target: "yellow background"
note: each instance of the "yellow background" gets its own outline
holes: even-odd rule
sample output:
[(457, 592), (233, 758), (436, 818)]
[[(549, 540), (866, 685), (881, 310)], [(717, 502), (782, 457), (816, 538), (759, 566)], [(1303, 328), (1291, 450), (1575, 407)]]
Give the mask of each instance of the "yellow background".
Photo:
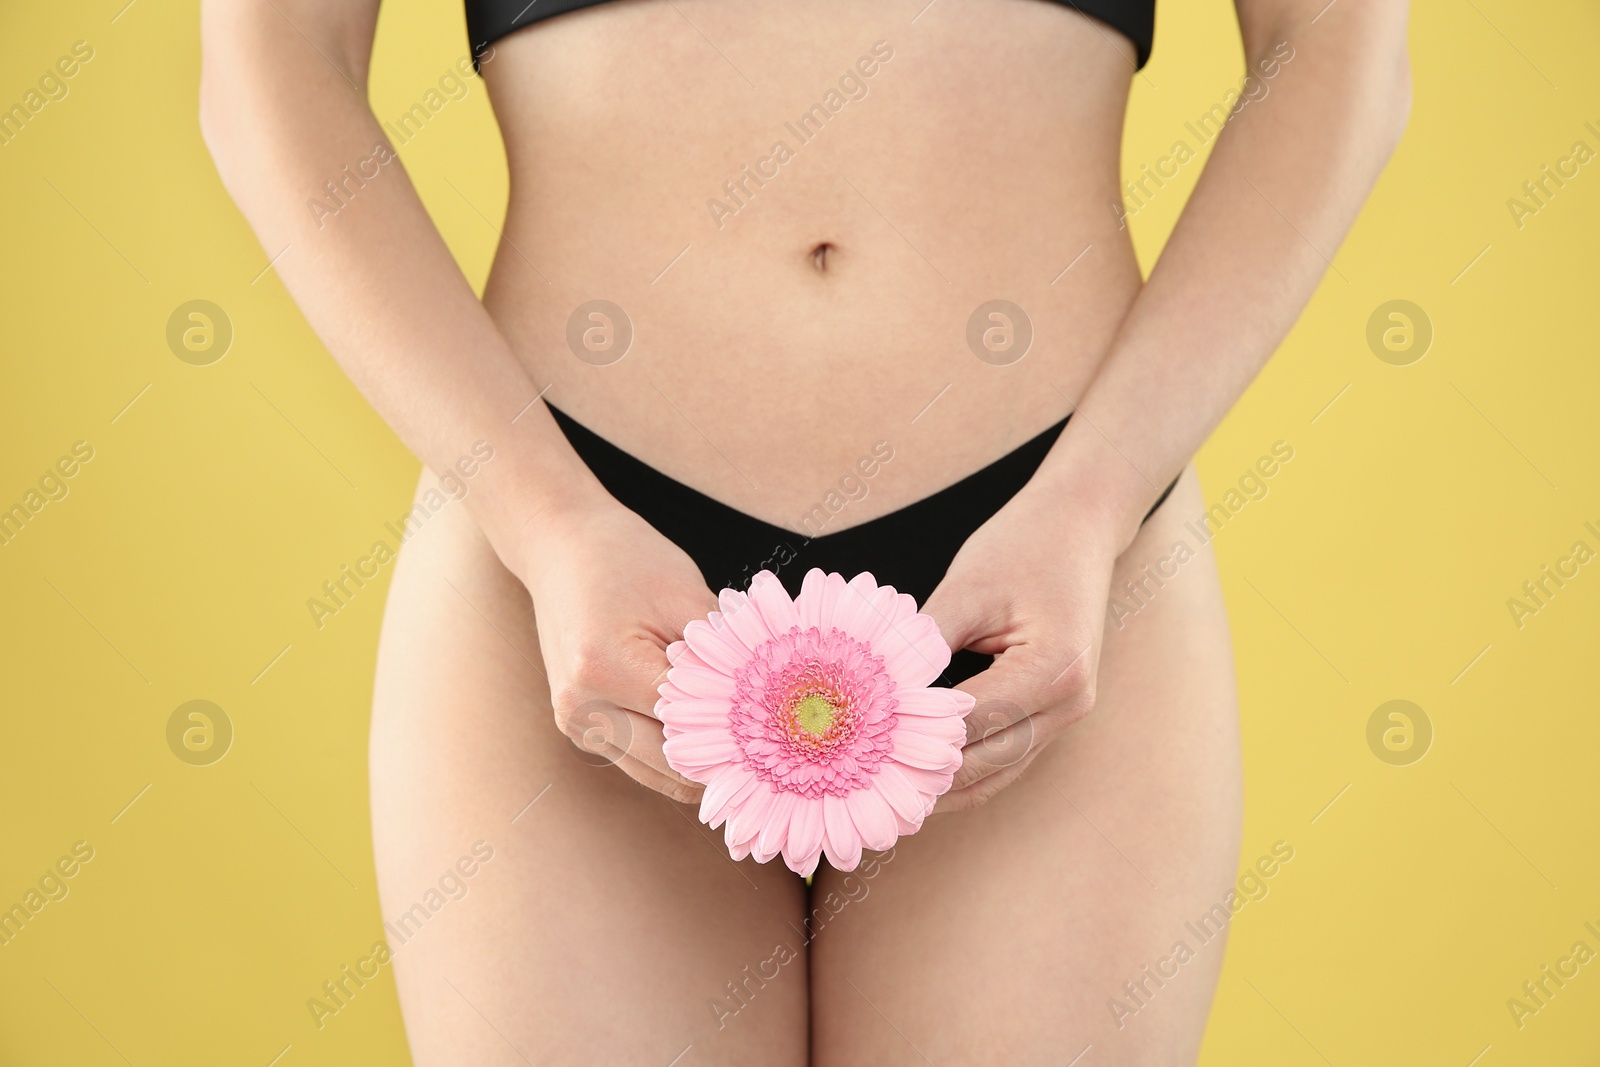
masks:
[[(0, 266), (0, 507), (16, 502), (79, 439), (96, 455), (0, 555), (0, 841), (0, 906), (9, 906), (79, 839), (96, 855), (0, 955), (0, 1064), (312, 1064), (407, 1062), (394, 986), (386, 974), (318, 1032), (304, 1002), (381, 936), (367, 821), (365, 746), (371, 674), (386, 577), (316, 631), (303, 604), (407, 507), (418, 467), (312, 337), (219, 183), (196, 129), (198, 45), (196, 4), (98, 0), (84, 4), (8, 4), (0, 15), (0, 104), (16, 100), (78, 39), (96, 55), (0, 155), (4, 261)], [(1595, 715), (1600, 563), (1591, 563), (1519, 630), (1505, 601), (1600, 523), (1595, 401), (1600, 163), (1591, 163), (1519, 230), (1505, 202), (1600, 124), (1599, 7), (1582, 1), (1420, 0), (1411, 19), (1416, 101), (1406, 138), (1298, 328), (1199, 457), (1211, 501), (1281, 438), (1296, 455), (1216, 540), (1237, 644), (1246, 764), (1245, 864), (1285, 839), (1296, 854), (1236, 920), (1202, 1060), (1206, 1065), (1556, 1065), (1600, 1063), (1600, 962), (1591, 963), (1519, 1031), (1505, 1001), (1600, 923), (1600, 734)], [(1124, 170), (1155, 160), (1243, 75), (1236, 27), (1224, 0), (1163, 3), (1154, 61), (1135, 82)], [(481, 285), (495, 242), (506, 190), (503, 156), (480, 82), (402, 151), (408, 169), (468, 275)], [(370, 95), (381, 119), (399, 115), (467, 51), (458, 6), (395, 0), (384, 11)], [(223, 706), (237, 731), (229, 754), (211, 767), (186, 766), (166, 747), (166, 722), (179, 703), (201, 697)], [(178, 361), (164, 341), (171, 310), (198, 297), (225, 307), (237, 334), (225, 359), (201, 368)], [(1371, 711), (1396, 697), (1420, 704), (1435, 727), (1431, 751), (1410, 767), (1380, 763), (1365, 741)], [(1426, 358), (1403, 368), (1378, 361), (1365, 342), (1368, 315), (1392, 298), (1421, 305), (1436, 330)], [(1197, 160), (1132, 222), (1144, 264), (1152, 262), (1200, 168)]]

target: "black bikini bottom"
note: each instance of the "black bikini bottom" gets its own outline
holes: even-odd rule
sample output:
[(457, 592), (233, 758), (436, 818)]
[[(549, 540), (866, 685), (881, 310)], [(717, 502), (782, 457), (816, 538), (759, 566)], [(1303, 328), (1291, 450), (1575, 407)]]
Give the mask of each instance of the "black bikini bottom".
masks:
[[(979, 471), (927, 497), (879, 517), (832, 533), (824, 532), (834, 515), (848, 506), (851, 491), (864, 494), (883, 457), (864, 458), (860, 474), (853, 470), (843, 488), (829, 491), (800, 522), (810, 533), (796, 533), (741, 512), (673, 479), (608, 442), (551, 405), (551, 413), (576, 452), (610, 494), (692, 557), (713, 593), (727, 587), (744, 590), (755, 574), (764, 569), (774, 572), (792, 596), (798, 595), (803, 577), (813, 567), (851, 577), (866, 570), (880, 583), (912, 596), (920, 607), (934, 590), (963, 543), (1029, 481), (1067, 423), (1066, 418)], [(953, 685), (985, 669), (994, 657), (964, 650), (956, 652), (940, 684)], [(1149, 513), (1161, 505), (1173, 489), (1169, 484)]]

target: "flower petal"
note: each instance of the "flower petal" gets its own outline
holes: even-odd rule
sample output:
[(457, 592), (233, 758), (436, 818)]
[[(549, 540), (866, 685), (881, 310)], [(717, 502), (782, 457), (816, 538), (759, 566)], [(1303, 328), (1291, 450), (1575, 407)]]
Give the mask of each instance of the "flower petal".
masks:
[(846, 583), (842, 575), (835, 572), (826, 575), (823, 582), (821, 606), (818, 612), (820, 620), (819, 628), (824, 635), (832, 628), (838, 628), (841, 601), (847, 596)]
[(770, 783), (763, 781), (740, 803), (733, 806), (728, 815), (726, 835), (730, 842), (735, 841), (753, 843), (760, 833), (775, 802), (775, 794)]
[(761, 862), (766, 862), (780, 853), (784, 848), (790, 832), (790, 825), (796, 808), (802, 799), (799, 794), (783, 789), (775, 794), (774, 801), (761, 828), (755, 852)]
[(702, 727), (709, 728), (721, 727), (725, 730), (729, 719), (730, 707), (727, 701), (690, 697), (671, 699), (664, 695), (656, 705), (658, 718), (668, 725), (686, 728)]
[(897, 594), (892, 587), (878, 587), (870, 573), (862, 572), (847, 583), (839, 601), (833, 623), (838, 629), (859, 641), (871, 646), (892, 621), (892, 612)]
[(959, 747), (936, 740), (916, 730), (902, 728), (896, 730), (893, 739), (892, 759), (912, 767), (936, 771), (953, 771), (960, 766), (961, 756)]
[[(732, 632), (719, 620), (717, 624), (703, 620), (695, 619), (685, 624), (684, 639), (692, 651), (696, 654), (709, 666), (716, 670), (731, 676), (749, 659), (749, 652), (739, 642)], [(720, 613), (712, 613), (714, 617)]]
[(750, 601), (760, 613), (770, 632), (775, 635), (786, 633), (792, 629), (801, 626), (801, 617), (793, 601), (780, 581), (772, 571), (763, 570), (757, 574), (751, 583), (748, 596)]
[(927, 687), (942, 674), (950, 662), (951, 650), (939, 631), (937, 624), (929, 615), (916, 614), (885, 630), (875, 643), (875, 649), (885, 658), (885, 669), (899, 685), (907, 687)]
[(818, 568), (813, 568), (804, 576), (800, 593), (795, 602), (797, 612), (800, 617), (801, 629), (817, 628), (825, 631), (821, 610), (827, 574)]
[(725, 730), (711, 729), (693, 729), (667, 738), (663, 744), (663, 753), (672, 769), (697, 781), (703, 780), (707, 773), (716, 767), (739, 760), (742, 754), (735, 738)]
[(846, 798), (846, 803), (864, 846), (875, 851), (883, 851), (892, 848), (898, 836), (898, 826), (895, 815), (888, 802), (873, 786), (869, 788), (854, 790)]
[(946, 744), (959, 751), (966, 743), (966, 729), (964, 719), (956, 716), (930, 717), (909, 715), (902, 718), (897, 717), (895, 734), (896, 742), (907, 733), (915, 733), (934, 741)]
[(902, 822), (902, 834), (915, 832), (933, 807), (933, 799), (919, 790), (899, 764), (887, 762), (879, 766), (875, 779), (879, 791)]
[(670, 668), (667, 680), (687, 695), (724, 700), (731, 700), (735, 687), (732, 675), (707, 665), (691, 652), (690, 656), (696, 661), (692, 664), (682, 662)]
[(719, 603), (722, 609), (722, 621), (728, 632), (732, 633), (744, 647), (747, 653), (751, 653), (770, 641), (774, 635), (770, 632), (759, 610), (754, 609), (745, 594), (731, 589), (723, 589), (719, 596)]
[(706, 788), (702, 796), (699, 817), (701, 822), (714, 829), (721, 824), (730, 806), (752, 791), (758, 780), (744, 764), (728, 764), (714, 772), (706, 783)]
[(902, 763), (894, 764), (901, 773), (920, 794), (932, 798), (941, 796), (950, 789), (953, 780), (954, 769), (940, 771), (923, 769)]
[(842, 872), (853, 871), (859, 864), (861, 856), (861, 840), (844, 798), (831, 794), (825, 794), (823, 798), (825, 833), (825, 851), (831, 866)]
[(797, 874), (808, 876), (814, 873), (820, 859), (825, 830), (824, 815), (824, 801), (820, 798), (801, 797), (792, 817), (784, 852), (785, 864)]
[(961, 720), (974, 703), (972, 695), (961, 690), (935, 687), (931, 688), (900, 688), (894, 693), (897, 703), (893, 713), (900, 715), (923, 717), (954, 717)]

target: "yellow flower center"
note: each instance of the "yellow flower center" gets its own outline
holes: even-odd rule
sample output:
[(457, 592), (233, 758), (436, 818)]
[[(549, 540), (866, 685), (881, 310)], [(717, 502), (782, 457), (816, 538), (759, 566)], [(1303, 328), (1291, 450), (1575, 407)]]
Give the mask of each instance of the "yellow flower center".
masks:
[(832, 726), (837, 710), (834, 704), (821, 695), (812, 694), (806, 696), (796, 704), (794, 711), (795, 720), (802, 729), (815, 736), (821, 736)]

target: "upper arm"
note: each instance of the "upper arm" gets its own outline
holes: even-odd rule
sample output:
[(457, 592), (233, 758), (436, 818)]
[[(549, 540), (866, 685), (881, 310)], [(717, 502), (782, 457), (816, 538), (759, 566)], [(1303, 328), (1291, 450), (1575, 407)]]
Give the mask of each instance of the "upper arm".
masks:
[(1409, 5), (1405, 0), (1234, 0), (1247, 57), (1255, 57), (1286, 39), (1291, 45), (1317, 37), (1336, 39), (1341, 45), (1373, 56), (1392, 57), (1398, 52), (1403, 57)]
[(202, 46), (206, 73), (212, 73), (213, 63), (224, 64), (237, 59), (240, 53), (254, 49), (304, 49), (304, 55), (328, 64), (359, 87), (365, 83), (381, 0), (201, 0)]
[(1235, 0), (1247, 62), (1252, 71), (1263, 56), (1285, 44), (1297, 52), (1321, 53), (1322, 59), (1311, 64), (1332, 92), (1341, 94), (1383, 127), (1378, 133), (1392, 149), (1410, 114), (1411, 80), (1407, 46), (1409, 0)]
[(348, 125), (337, 116), (371, 115), (365, 89), (380, 0), (201, 0), (202, 68), (199, 89), (199, 127), (229, 193), (240, 195), (236, 182), (250, 181), (254, 154), (240, 139), (268, 128), (304, 139)]

